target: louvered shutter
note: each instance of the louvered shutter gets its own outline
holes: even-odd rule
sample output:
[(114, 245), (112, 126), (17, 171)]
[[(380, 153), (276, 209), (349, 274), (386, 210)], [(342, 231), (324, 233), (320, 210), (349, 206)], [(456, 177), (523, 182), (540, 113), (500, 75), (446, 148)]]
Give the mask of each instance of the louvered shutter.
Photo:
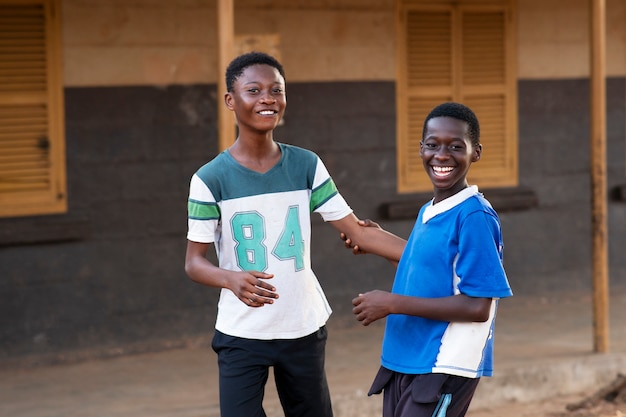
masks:
[(515, 87), (511, 89), (507, 56), (507, 10), (502, 8), (480, 10), (462, 9), (461, 14), (462, 26), (462, 81), (460, 87), (460, 100), (475, 111), (481, 126), (481, 142), (483, 146), (483, 154), (480, 163), (473, 165), (469, 177), (470, 182), (482, 185), (497, 186), (517, 185), (517, 151), (516, 116), (517, 108), (515, 102), (511, 100)]
[(453, 96), (453, 69), (452, 14), (451, 9), (434, 10), (406, 9), (404, 16), (405, 31), (402, 41), (405, 49), (403, 67), (404, 76), (400, 75), (398, 81), (398, 98), (403, 97), (404, 102), (398, 105), (398, 109), (404, 120), (398, 125), (399, 187), (400, 191), (409, 191), (431, 189), (430, 179), (425, 174), (419, 152), (424, 118), (433, 107), (442, 102), (451, 100)]
[(0, 0), (0, 217), (58, 213), (66, 211), (66, 195), (63, 120), (63, 103), (61, 79), (60, 34), (58, 11), (58, 1), (12, 1)]
[(465, 2), (442, 2), (435, 6), (426, 2), (405, 0), (399, 2), (398, 78), (397, 82), (398, 118), (398, 188), (400, 192), (431, 191), (432, 186), (424, 171), (419, 154), (419, 143), (422, 136), (423, 120), (434, 106), (446, 101), (462, 102), (474, 110), (481, 124), (481, 140), (484, 150), (480, 163), (473, 164), (468, 181), (483, 186), (512, 186), (517, 184), (517, 114), (514, 63), (513, 32), (508, 1), (492, 1), (493, 5), (476, 5), (477, 1)]

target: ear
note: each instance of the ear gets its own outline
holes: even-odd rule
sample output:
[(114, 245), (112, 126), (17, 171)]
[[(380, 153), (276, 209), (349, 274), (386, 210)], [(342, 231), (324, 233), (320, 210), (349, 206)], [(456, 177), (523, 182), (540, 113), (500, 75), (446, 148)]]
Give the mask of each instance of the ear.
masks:
[(480, 160), (482, 152), (482, 144), (478, 144), (478, 146), (473, 146), (473, 149), (472, 162), (476, 162), (479, 160)]
[(232, 111), (233, 109), (234, 111), (234, 99), (233, 95), (229, 92), (226, 92), (224, 96), (224, 102), (227, 108)]

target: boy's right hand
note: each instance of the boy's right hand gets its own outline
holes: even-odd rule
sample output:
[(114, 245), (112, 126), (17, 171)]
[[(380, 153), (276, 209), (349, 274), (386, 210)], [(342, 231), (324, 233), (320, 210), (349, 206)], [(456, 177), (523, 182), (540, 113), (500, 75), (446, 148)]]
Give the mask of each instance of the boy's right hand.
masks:
[(274, 275), (256, 271), (247, 271), (243, 272), (237, 272), (230, 285), (230, 290), (245, 304), (250, 307), (261, 307), (267, 304), (271, 304), (279, 297), (275, 288), (263, 280), (273, 278)]
[[(344, 241), (345, 247), (352, 250), (353, 254), (357, 255), (360, 254), (366, 254), (366, 251), (360, 249), (358, 245), (353, 245), (351, 239), (343, 233), (340, 233), (340, 239)], [(370, 219), (363, 220), (358, 220), (358, 224), (363, 227), (372, 227), (381, 228), (379, 224)]]
[(352, 304), (354, 305), (353, 312), (357, 319), (362, 325), (367, 326), (375, 321), (386, 317), (391, 313), (390, 309), (392, 294), (386, 291), (374, 290), (369, 292), (360, 294), (357, 297), (353, 299)]

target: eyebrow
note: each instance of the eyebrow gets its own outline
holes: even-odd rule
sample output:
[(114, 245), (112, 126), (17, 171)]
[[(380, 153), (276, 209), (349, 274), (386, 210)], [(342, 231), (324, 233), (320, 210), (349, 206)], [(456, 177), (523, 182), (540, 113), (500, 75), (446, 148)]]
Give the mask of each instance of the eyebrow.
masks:
[[(440, 138), (440, 136), (434, 135), (428, 135), (424, 137), (423, 140), (431, 139), (435, 139)], [(456, 141), (460, 141), (465, 142), (466, 140), (466, 138), (462, 137), (454, 137), (450, 140)], [(467, 141), (471, 142), (471, 140), (468, 136)]]
[[(245, 86), (247, 85), (256, 84), (262, 84), (262, 82), (253, 80), (254, 81), (243, 82), (240, 84)], [(275, 86), (277, 85), (280, 86), (284, 86), (285, 84), (285, 83), (278, 81), (270, 83)]]

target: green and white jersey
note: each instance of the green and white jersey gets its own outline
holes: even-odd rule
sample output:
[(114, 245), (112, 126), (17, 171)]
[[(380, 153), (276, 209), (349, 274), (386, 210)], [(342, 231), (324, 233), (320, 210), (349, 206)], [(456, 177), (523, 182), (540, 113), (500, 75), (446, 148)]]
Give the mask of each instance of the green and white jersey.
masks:
[(274, 274), (270, 282), (277, 290), (279, 297), (274, 303), (258, 308), (247, 307), (230, 290), (222, 289), (218, 306), (216, 329), (223, 333), (237, 337), (266, 340), (299, 338), (312, 333), (325, 324), (331, 313), (330, 307), (319, 283), (311, 268), (310, 251), (311, 229), (311, 212), (318, 212), (325, 221), (339, 220), (353, 212), (338, 192), (324, 164), (314, 152), (294, 146), (279, 143), (282, 153), (280, 161), (270, 170), (263, 174), (247, 169), (234, 160), (226, 150), (196, 172), (191, 179), (188, 207), (188, 239), (195, 242), (215, 243), (220, 268), (236, 271), (259, 271)]

